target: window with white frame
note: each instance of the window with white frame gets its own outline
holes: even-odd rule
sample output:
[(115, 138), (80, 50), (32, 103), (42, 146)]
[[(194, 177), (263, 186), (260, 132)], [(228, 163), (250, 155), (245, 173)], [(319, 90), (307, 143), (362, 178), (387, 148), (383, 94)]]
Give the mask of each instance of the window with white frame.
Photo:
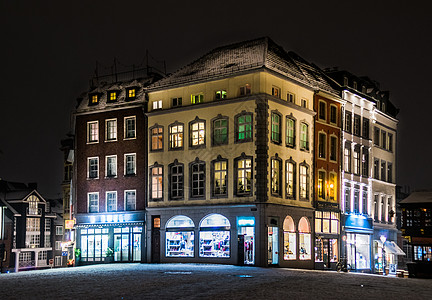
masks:
[(190, 164), (190, 185), (191, 197), (204, 197), (205, 195), (205, 162), (196, 160)]
[(61, 266), (62, 264), (62, 256), (55, 256), (55, 266)]
[(151, 128), (150, 127), (151, 143), (151, 151), (154, 151), (163, 150), (163, 127), (156, 124), (156, 125)]
[(125, 175), (135, 175), (136, 173), (136, 154), (134, 153), (130, 154), (125, 154)]
[(136, 190), (126, 190), (125, 193), (125, 209), (128, 211), (132, 211), (136, 210)]
[(295, 199), (296, 193), (296, 165), (294, 161), (288, 160), (286, 163), (286, 197), (288, 198)]
[(47, 259), (47, 251), (40, 251), (38, 254), (38, 261), (46, 261)]
[(172, 149), (179, 149), (183, 148), (183, 139), (184, 127), (183, 123), (179, 123), (177, 122), (175, 123), (170, 125), (169, 128), (169, 148)]
[(360, 146), (358, 145), (357, 144), (354, 148), (353, 156), (354, 164), (354, 174), (359, 175), (360, 175)]
[(56, 235), (63, 235), (63, 226), (56, 226)]
[(51, 247), (51, 236), (50, 232), (45, 232), (44, 239), (44, 246), (47, 247)]
[(117, 157), (116, 155), (112, 155), (110, 156), (106, 156), (106, 177), (116, 177), (117, 175)]
[(106, 192), (106, 211), (109, 212), (113, 212), (117, 211), (117, 192), (115, 191), (110, 191)]
[(235, 160), (236, 182), (236, 195), (250, 195), (252, 191), (252, 159), (247, 157), (240, 157), (242, 158), (238, 158)]
[(116, 141), (117, 139), (117, 119), (108, 119), (110, 120), (106, 120), (106, 133), (105, 133), (107, 142), (108, 141)]
[(303, 199), (308, 199), (309, 197), (309, 173), (308, 175), (309, 170), (308, 166), (305, 164), (300, 164), (299, 171), (300, 175), (299, 173), (300, 194), (300, 198)]
[(90, 121), (92, 122), (87, 122), (87, 142), (90, 143), (97, 143), (98, 141), (98, 121)]
[(155, 100), (157, 101), (153, 101), (153, 110), (162, 109), (162, 100)]
[(213, 196), (222, 196), (227, 195), (227, 184), (228, 186), (227, 177), (227, 170), (228, 161), (225, 159), (219, 158), (218, 160), (214, 160), (212, 163), (212, 170), (213, 174), (212, 175), (212, 192)]
[(271, 159), (271, 191), (272, 195), (277, 196), (282, 196), (282, 160), (280, 159), (276, 156), (276, 157)]
[(151, 193), (150, 191), (151, 200), (155, 201), (160, 200), (162, 200), (163, 196), (163, 166), (157, 165), (154, 166), (150, 168), (151, 184)]
[(59, 241), (56, 241), (55, 244), (55, 250), (62, 250), (61, 243), (63, 242)]
[(50, 232), (51, 230), (51, 219), (47, 218), (45, 220), (45, 232)]
[(40, 230), (40, 218), (26, 218), (26, 231), (37, 232), (41, 231)]
[(345, 143), (344, 154), (344, 171), (350, 173), (351, 173), (351, 144), (348, 142)]
[(329, 199), (332, 201), (336, 201), (337, 185), (337, 178), (336, 173), (332, 172), (330, 172), (329, 175)]
[(91, 213), (95, 213), (99, 212), (99, 193), (97, 192), (93, 193), (88, 193), (88, 212)]
[(97, 157), (91, 157), (89, 158), (88, 159), (88, 170), (87, 175), (88, 173), (88, 178), (92, 178), (95, 179), (99, 177), (99, 158)]
[(190, 146), (193, 147), (198, 146), (205, 145), (205, 121), (196, 119), (190, 123)]
[(124, 138), (127, 139), (131, 139), (136, 138), (136, 117), (134, 116), (130, 116), (132, 117), (125, 117), (124, 122), (124, 129), (125, 133)]

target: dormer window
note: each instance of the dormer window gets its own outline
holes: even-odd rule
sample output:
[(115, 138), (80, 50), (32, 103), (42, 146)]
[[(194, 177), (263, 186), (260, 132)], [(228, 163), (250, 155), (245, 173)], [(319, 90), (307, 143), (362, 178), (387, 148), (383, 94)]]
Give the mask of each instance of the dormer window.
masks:
[(126, 94), (127, 100), (132, 100), (136, 98), (136, 88), (130, 88), (126, 90)]
[(108, 94), (108, 98), (109, 102), (112, 102), (117, 101), (117, 92), (115, 91), (110, 91)]
[(215, 98), (217, 100), (225, 99), (227, 96), (227, 92), (224, 90), (218, 90), (220, 91), (216, 91)]
[(28, 198), (28, 203), (29, 205), (28, 210), (28, 214), (31, 215), (38, 215), (40, 214), (38, 210), (38, 198), (36, 196), (32, 195)]
[(357, 90), (357, 82), (354, 81), (353, 84), (353, 88)]
[(97, 94), (92, 94), (94, 95), (90, 95), (90, 103), (88, 104), (93, 105), (94, 105), (98, 104), (99, 100), (99, 95)]
[(343, 78), (344, 82), (344, 86), (348, 86), (348, 78), (346, 77)]

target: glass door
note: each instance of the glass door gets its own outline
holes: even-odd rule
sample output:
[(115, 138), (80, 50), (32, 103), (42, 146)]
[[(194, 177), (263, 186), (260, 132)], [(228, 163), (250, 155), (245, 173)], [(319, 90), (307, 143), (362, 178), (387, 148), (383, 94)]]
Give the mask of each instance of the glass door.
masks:
[(278, 227), (268, 227), (268, 264), (278, 264)]

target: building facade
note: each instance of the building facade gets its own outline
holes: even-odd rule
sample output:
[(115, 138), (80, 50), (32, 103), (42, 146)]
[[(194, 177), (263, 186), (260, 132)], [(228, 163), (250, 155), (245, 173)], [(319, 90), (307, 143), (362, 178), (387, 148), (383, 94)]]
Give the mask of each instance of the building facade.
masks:
[(109, 81), (105, 78), (98, 81), (90, 90), (81, 96), (74, 115), (75, 129), (75, 152), (73, 179), (74, 201), (73, 200), (76, 236), (75, 246), (76, 264), (86, 264), (108, 262), (140, 262), (145, 260), (145, 250), (144, 235), (146, 192), (146, 123), (144, 115), (146, 101), (144, 87), (153, 82), (155, 75), (148, 73), (146, 69), (141, 72), (135, 71), (121, 76), (122, 82), (117, 76)]

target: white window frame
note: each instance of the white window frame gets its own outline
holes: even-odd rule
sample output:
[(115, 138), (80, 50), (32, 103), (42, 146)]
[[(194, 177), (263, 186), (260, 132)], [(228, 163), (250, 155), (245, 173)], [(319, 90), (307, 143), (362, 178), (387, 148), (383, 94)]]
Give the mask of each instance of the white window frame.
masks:
[[(99, 179), (99, 157), (88, 157), (87, 160), (87, 179)], [(92, 159), (96, 159), (97, 163), (97, 175), (94, 177), (90, 177), (90, 162)]]
[[(105, 196), (105, 211), (108, 212), (114, 212), (118, 211), (118, 204), (117, 191), (106, 191)], [(113, 210), (109, 210), (108, 198), (110, 193), (110, 195), (114, 195), (114, 199), (115, 201), (114, 205), (110, 205), (114, 207), (114, 209)]]
[[(136, 153), (127, 153), (125, 154), (124, 155), (124, 174), (125, 176), (129, 176), (136, 175)], [(127, 173), (127, 157), (130, 157), (128, 156), (132, 156), (134, 157), (133, 164), (133, 173)]]
[(61, 235), (62, 237), (63, 233), (63, 226), (59, 225), (61, 226), (56, 226), (56, 235)]
[[(137, 134), (136, 131), (136, 124), (137, 124), (136, 120), (136, 116), (126, 116), (128, 117), (124, 117), (124, 140), (129, 140), (136, 139)], [(129, 119), (133, 119), (134, 121), (134, 127), (133, 132), (134, 130), (134, 136), (132, 137), (128, 137), (127, 132), (128, 134), (128, 129), (127, 127), (128, 123), (127, 123)]]
[(163, 104), (162, 100), (154, 100), (152, 104), (153, 110), (162, 109), (162, 102)]
[[(99, 141), (99, 121), (91, 121), (87, 122), (87, 131), (86, 133), (87, 137), (87, 144), (91, 144), (98, 143)], [(92, 136), (93, 138), (93, 134), (91, 134), (90, 129), (91, 125), (94, 125), (92, 124), (96, 124), (96, 139), (91, 139)]]
[[(105, 142), (110, 142), (117, 141), (117, 119), (115, 118), (111, 119), (106, 119), (105, 122)], [(112, 133), (113, 136), (111, 138), (110, 135), (109, 128), (111, 128), (107, 125), (112, 122), (114, 123), (114, 129)]]
[[(112, 177), (116, 178), (117, 176), (117, 155), (109, 155), (105, 157), (105, 177)], [(110, 158), (114, 158), (114, 173), (113, 175), (109, 175), (108, 172), (109, 166), (109, 162), (108, 164)]]
[[(89, 213), (98, 213), (99, 211), (99, 192), (90, 192), (92, 193), (87, 193), (87, 203), (88, 201), (87, 209)], [(90, 211), (90, 195), (96, 195), (97, 197), (97, 210), (93, 212)]]
[[(124, 210), (127, 211), (135, 211), (136, 209), (136, 190), (125, 190), (124, 193)], [(132, 193), (133, 191), (135, 198), (134, 208), (129, 210), (126, 208), (128, 208), (127, 203), (127, 198), (128, 200), (127, 195), (128, 193)]]
[(62, 266), (62, 256), (55, 256), (55, 266)]

